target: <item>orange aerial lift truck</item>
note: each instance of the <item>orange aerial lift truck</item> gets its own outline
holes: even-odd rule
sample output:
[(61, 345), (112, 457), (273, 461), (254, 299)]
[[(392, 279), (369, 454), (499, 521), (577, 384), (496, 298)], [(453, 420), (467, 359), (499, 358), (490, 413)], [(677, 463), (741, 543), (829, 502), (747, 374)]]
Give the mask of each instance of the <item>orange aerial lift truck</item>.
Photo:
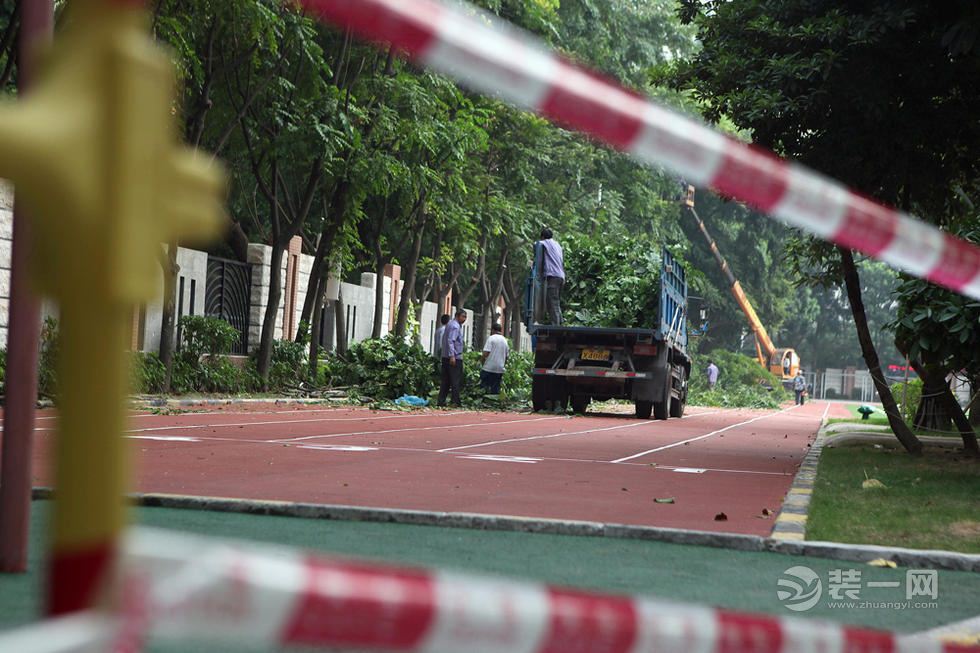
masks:
[(776, 348), (736, 278), (706, 228), (704, 223), (695, 210), (694, 194), (695, 190), (694, 186), (686, 184), (685, 195), (682, 202), (694, 218), (729, 285), (732, 295), (744, 313), (755, 336), (757, 359), (762, 366), (784, 381), (792, 380), (797, 374), (800, 366), (800, 358), (792, 348)]

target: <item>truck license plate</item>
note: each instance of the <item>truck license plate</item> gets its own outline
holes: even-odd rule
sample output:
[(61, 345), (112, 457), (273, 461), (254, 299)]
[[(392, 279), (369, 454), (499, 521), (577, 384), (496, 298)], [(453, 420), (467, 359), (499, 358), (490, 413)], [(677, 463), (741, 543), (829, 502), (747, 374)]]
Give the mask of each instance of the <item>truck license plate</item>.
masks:
[(610, 351), (603, 349), (582, 349), (581, 360), (596, 361), (608, 361), (610, 356)]

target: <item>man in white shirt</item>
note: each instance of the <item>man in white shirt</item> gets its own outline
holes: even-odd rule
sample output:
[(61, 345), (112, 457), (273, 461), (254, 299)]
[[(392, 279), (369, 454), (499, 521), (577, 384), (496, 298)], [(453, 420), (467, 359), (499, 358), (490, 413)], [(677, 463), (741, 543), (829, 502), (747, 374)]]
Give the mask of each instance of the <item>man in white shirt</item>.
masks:
[(509, 346), (506, 339), (502, 335), (502, 328), (500, 324), (494, 323), (491, 328), (491, 335), (484, 344), (482, 356), (483, 364), (481, 371), (481, 385), (488, 394), (499, 395), (501, 382), (509, 350)]
[(719, 369), (712, 360), (709, 360), (709, 364), (706, 370), (708, 385), (709, 390), (715, 387), (717, 383), (719, 375)]

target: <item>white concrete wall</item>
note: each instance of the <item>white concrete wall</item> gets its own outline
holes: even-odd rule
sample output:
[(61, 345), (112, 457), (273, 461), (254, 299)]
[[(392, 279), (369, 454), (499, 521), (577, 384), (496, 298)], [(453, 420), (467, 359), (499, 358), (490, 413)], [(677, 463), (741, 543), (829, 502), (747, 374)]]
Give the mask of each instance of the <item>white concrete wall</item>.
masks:
[[(365, 319), (371, 322), (368, 332), (369, 336), (373, 329), (373, 311), (376, 288), (376, 274), (371, 272), (362, 272), (360, 276), (360, 281), (359, 288), (368, 288), (371, 292), (369, 314), (362, 315), (362, 307), (359, 307), (357, 317), (358, 325)], [(386, 324), (382, 324), (381, 335), (386, 335)], [(345, 304), (351, 305), (351, 302), (346, 299), (347, 296), (345, 292)], [(350, 339), (351, 335), (348, 329), (348, 338)]]
[[(204, 252), (185, 248), (178, 248), (177, 257), (177, 264), (179, 268), (176, 288), (177, 298), (177, 307), (176, 320), (180, 316), (205, 314), (205, 299), (208, 255)], [(142, 351), (158, 352), (162, 327), (162, 296), (164, 283), (162, 269), (158, 269), (159, 298), (147, 304), (142, 337)], [(183, 280), (183, 295), (181, 295), (181, 280)], [(174, 335), (176, 339), (176, 328)]]
[[(432, 353), (434, 349), (434, 332), (439, 326), (440, 313), (436, 304), (427, 300), (423, 305), (420, 327), (420, 339), (422, 348), (428, 353)], [(468, 320), (463, 326), (464, 342), (467, 349), (473, 348), (473, 311), (467, 309)], [(526, 330), (522, 325), (521, 339), (522, 351), (529, 351), (531, 340)], [(455, 314), (455, 307), (450, 312), (451, 316)]]
[(531, 338), (525, 326), (522, 322), (521, 326), (520, 345), (520, 352), (531, 352)]
[(13, 186), (5, 180), (0, 180), (0, 347), (6, 347), (8, 335), (8, 320), (10, 289), (11, 249), (13, 222)]
[(365, 340), (371, 337), (373, 326), (374, 292), (374, 286), (355, 285), (346, 282), (341, 284), (341, 297), (345, 305), (345, 321), (348, 344)]
[(438, 311), (438, 306), (432, 302), (427, 301), (423, 303), (420, 321), (420, 342), (423, 349), (430, 354), (434, 352), (434, 332), (439, 326), (439, 321), (440, 315)]
[[(307, 293), (314, 257), (306, 254), (299, 254), (299, 269), (297, 277), (297, 287), (294, 323), (298, 327)], [(292, 337), (296, 334), (290, 334)]]

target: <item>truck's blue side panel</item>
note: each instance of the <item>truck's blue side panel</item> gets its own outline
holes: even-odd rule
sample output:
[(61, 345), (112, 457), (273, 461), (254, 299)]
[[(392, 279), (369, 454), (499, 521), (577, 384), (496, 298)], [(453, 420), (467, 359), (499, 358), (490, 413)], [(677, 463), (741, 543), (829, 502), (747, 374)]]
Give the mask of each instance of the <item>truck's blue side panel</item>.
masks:
[(662, 252), (661, 296), (660, 309), (659, 340), (669, 339), (675, 344), (676, 348), (686, 353), (688, 339), (687, 328), (686, 301), (688, 292), (686, 274), (683, 268), (665, 248)]
[(524, 323), (530, 329), (543, 318), (544, 292), (543, 263), (544, 249), (541, 241), (535, 241), (534, 246), (534, 258), (531, 272), (526, 283), (523, 311)]

